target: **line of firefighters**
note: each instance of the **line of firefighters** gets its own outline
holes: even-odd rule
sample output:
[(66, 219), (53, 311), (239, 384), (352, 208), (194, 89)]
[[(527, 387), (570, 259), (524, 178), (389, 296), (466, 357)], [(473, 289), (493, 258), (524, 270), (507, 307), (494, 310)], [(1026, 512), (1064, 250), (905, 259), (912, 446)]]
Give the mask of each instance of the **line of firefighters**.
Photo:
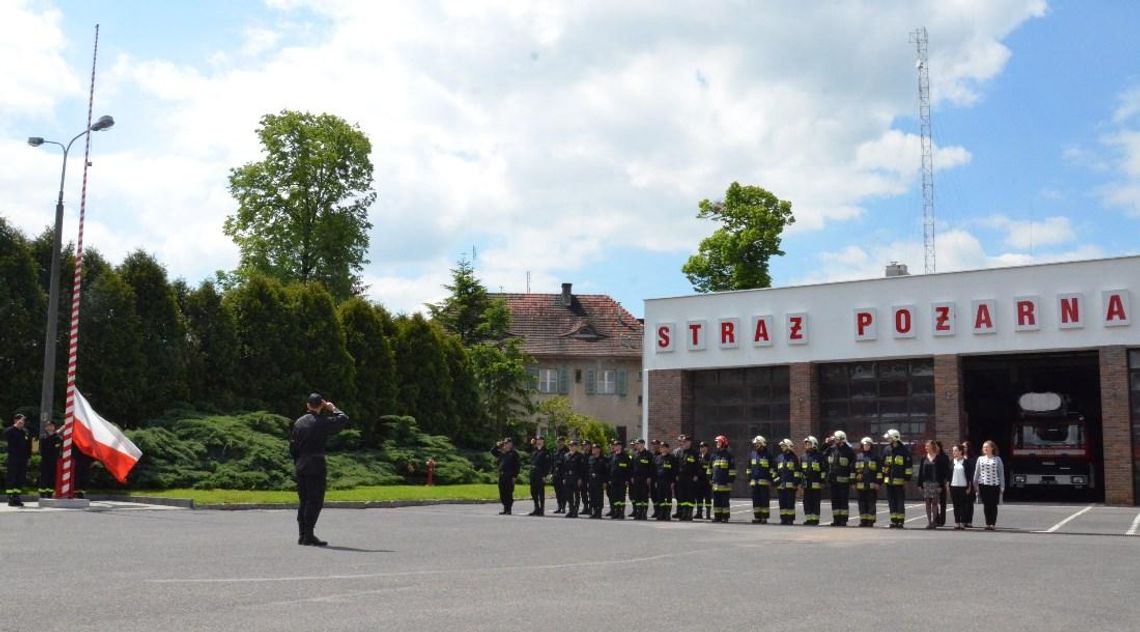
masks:
[[(620, 441), (612, 441), (609, 455), (603, 455), (601, 445), (560, 439), (553, 455), (545, 449), (541, 438), (530, 441), (535, 448), (531, 455), (531, 493), (536, 506), (530, 515), (544, 515), (545, 490), (543, 480), (551, 474), (559, 508), (553, 513), (564, 513), (566, 517), (578, 517), (580, 512), (598, 520), (603, 517), (604, 495), (609, 496), (609, 518), (625, 519), (627, 506), (631, 507), (633, 520), (648, 520), (651, 505), (656, 521), (705, 519), (726, 523), (730, 516), (729, 498), (738, 470), (726, 436), (716, 436), (714, 449), (702, 441), (694, 448), (692, 438), (682, 435), (676, 450), (671, 451), (668, 442), (654, 440), (652, 452), (642, 438), (629, 443), (633, 450), (628, 452)], [(755, 436), (746, 471), (752, 495), (754, 523), (763, 524), (769, 520), (771, 494), (778, 496), (780, 524), (791, 524), (795, 521), (797, 490), (801, 489), (805, 525), (819, 525), (821, 498), (825, 486), (829, 489), (834, 526), (846, 526), (850, 515), (850, 493), (853, 486), (857, 497), (859, 526), (868, 528), (875, 524), (879, 488), (884, 488), (888, 502), (891, 528), (903, 528), (905, 517), (905, 484), (913, 478), (913, 460), (898, 431), (890, 429), (883, 437), (890, 442), (879, 451), (870, 437), (863, 437), (857, 451), (848, 444), (845, 432), (837, 431), (827, 438), (823, 450), (814, 436), (805, 437), (802, 454), (796, 454), (791, 439), (780, 440), (776, 454), (771, 454), (764, 436)], [(499, 456), (502, 469), (505, 440), (492, 452)], [(504, 494), (504, 513), (510, 513), (511, 493)]]

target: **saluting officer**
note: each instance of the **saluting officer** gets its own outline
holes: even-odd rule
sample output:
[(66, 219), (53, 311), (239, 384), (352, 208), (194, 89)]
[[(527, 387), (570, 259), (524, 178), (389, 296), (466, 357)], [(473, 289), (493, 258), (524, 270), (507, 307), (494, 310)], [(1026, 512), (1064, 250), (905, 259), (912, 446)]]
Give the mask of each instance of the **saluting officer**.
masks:
[(856, 456), (854, 478), (860, 516), (860, 527), (873, 527), (876, 521), (878, 489), (883, 479), (879, 459), (875, 453), (873, 440), (869, 437), (865, 437), (860, 441), (861, 449)]
[(513, 440), (508, 437), (498, 442), (490, 452), (498, 461), (499, 476), (498, 485), (500, 500), (503, 506), (503, 511), (499, 515), (511, 515), (512, 511), (515, 481), (521, 468), (521, 461), (518, 452), (514, 450)]
[(855, 458), (855, 453), (847, 442), (846, 434), (842, 431), (835, 431), (831, 437), (830, 446), (826, 454), (827, 476), (830, 489), (830, 495), (833, 518), (831, 526), (846, 526), (849, 518), (849, 499), (851, 479)]
[(699, 478), (696, 490), (696, 497), (697, 513), (696, 518), (700, 519), (705, 518), (712, 520), (712, 494), (711, 483), (712, 457), (709, 444), (702, 440), (699, 444), (699, 459), (700, 465)]
[(614, 519), (625, 519), (626, 490), (631, 472), (631, 457), (623, 448), (622, 441), (614, 439), (611, 443), (611, 453), (609, 460), (608, 492), (610, 505), (610, 517)]
[(590, 496), (590, 519), (601, 519), (604, 506), (604, 490), (608, 480), (609, 464), (609, 459), (603, 455), (600, 443), (593, 443), (591, 447), (591, 455), (588, 460), (588, 469), (589, 475), (588, 484)]
[(565, 436), (559, 436), (556, 441), (556, 450), (553, 457), (552, 478), (552, 482), (556, 495), (557, 509), (552, 513), (561, 514), (566, 512), (567, 496), (565, 487), (563, 483), (566, 456), (570, 451), (566, 444), (567, 440)]
[(54, 488), (56, 480), (58, 458), (61, 452), (63, 440), (52, 421), (46, 421), (39, 439), (40, 465), (39, 492), (40, 498), (52, 498), (54, 494)]
[(3, 436), (7, 443), (7, 451), (6, 492), (8, 496), (8, 506), (23, 507), (21, 496), (27, 477), (27, 467), (31, 451), (31, 443), (29, 435), (25, 428), (26, 420), (25, 416), (21, 414), (16, 414), (11, 425), (3, 431)]
[(818, 449), (818, 440), (813, 436), (809, 436), (804, 439), (804, 453), (801, 459), (801, 470), (803, 474), (803, 503), (805, 518), (803, 524), (807, 526), (818, 526), (820, 519), (820, 508), (824, 475), (823, 468), (823, 459)]
[(569, 444), (569, 451), (564, 455), (563, 468), (563, 486), (566, 491), (567, 496), (566, 500), (568, 508), (567, 518), (578, 518), (580, 495), (580, 478), (583, 471), (583, 457), (580, 451), (580, 446), (578, 440), (571, 440)]
[(654, 487), (656, 494), (655, 519), (669, 522), (672, 509), (673, 486), (676, 476), (676, 459), (669, 449), (669, 444), (662, 440), (658, 445), (658, 454), (655, 460), (655, 472)]
[(723, 435), (718, 435), (715, 439), (717, 450), (713, 458), (711, 479), (713, 498), (713, 522), (729, 523), (730, 515), (730, 498), (732, 485), (736, 476), (735, 460), (729, 447), (729, 439)]
[(645, 446), (645, 439), (639, 438), (634, 442), (635, 448), (632, 466), (633, 473), (630, 484), (630, 491), (634, 509), (632, 517), (636, 520), (648, 520), (649, 495), (655, 471), (653, 456)]
[(770, 511), (770, 488), (774, 473), (772, 461), (767, 446), (766, 438), (758, 435), (752, 440), (753, 452), (750, 459), (748, 471), (753, 507), (753, 524), (766, 524), (769, 517)]
[(531, 456), (530, 488), (534, 508), (529, 516), (543, 516), (545, 501), (545, 478), (552, 470), (552, 458), (550, 453), (545, 447), (544, 437), (538, 436), (530, 440), (534, 449)]
[(677, 502), (677, 517), (683, 521), (692, 521), (694, 515), (696, 494), (700, 479), (700, 471), (702, 467), (699, 453), (693, 446), (691, 437), (683, 434), (678, 437), (680, 444), (675, 454), (677, 461), (677, 475), (675, 487)]
[(913, 478), (913, 463), (909, 449), (901, 441), (901, 436), (898, 430), (890, 429), (883, 436), (891, 443), (883, 449), (882, 467), (883, 483), (886, 487), (890, 515), (890, 528), (905, 529), (905, 484)]
[(794, 452), (794, 444), (790, 439), (786, 438), (779, 443), (780, 452), (776, 458), (776, 475), (778, 491), (780, 512), (780, 524), (785, 525), (794, 524), (795, 514), (796, 491), (802, 478), (798, 456)]
[(312, 393), (306, 400), (306, 414), (297, 419), (291, 428), (289, 449), (295, 465), (295, 474), (299, 499), (297, 518), (300, 536), (297, 544), (309, 546), (326, 546), (327, 542), (320, 539), (313, 533), (322, 508), (327, 484), (327, 463), (325, 454), (328, 437), (344, 428), (349, 422), (349, 418), (331, 402), (318, 393)]

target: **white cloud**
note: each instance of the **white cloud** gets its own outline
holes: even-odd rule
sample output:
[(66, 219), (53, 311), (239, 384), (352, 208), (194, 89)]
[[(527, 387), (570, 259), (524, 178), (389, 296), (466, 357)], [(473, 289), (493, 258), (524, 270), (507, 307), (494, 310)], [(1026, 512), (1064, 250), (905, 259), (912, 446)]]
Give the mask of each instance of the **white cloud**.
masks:
[(1024, 250), (1044, 246), (1051, 246), (1075, 241), (1077, 236), (1068, 217), (1062, 216), (1049, 217), (1039, 221), (1029, 220), (1014, 220), (1001, 214), (988, 217), (978, 223), (984, 226), (1003, 230), (1006, 234), (1004, 241), (1005, 245), (1011, 248)]
[[(760, 185), (794, 202), (798, 232), (860, 217), (866, 200), (904, 193), (917, 176), (916, 138), (891, 129), (898, 118), (913, 118), (913, 51), (906, 34), (922, 23), (930, 30), (935, 105), (972, 104), (1010, 57), (1001, 39), (1046, 8), (1041, 0), (854, 4), (774, 3), (762, 7), (728, 3), (392, 3), (271, 0), (278, 23), (250, 22), (243, 38), (190, 64), (127, 53), (114, 61), (107, 78), (118, 101), (107, 105), (133, 114), (131, 150), (111, 150), (97, 159), (96, 215), (116, 237), (114, 248), (156, 250), (173, 274), (197, 278), (232, 265), (237, 256), (220, 226), (234, 205), (225, 190), (227, 169), (258, 157), (254, 129), (260, 116), (286, 108), (329, 111), (359, 124), (372, 140), (378, 201), (372, 210), (371, 293), (394, 310), (414, 310), (437, 295), (455, 253), (480, 243), (479, 271), (490, 287), (520, 288), (527, 270), (547, 285), (617, 249), (680, 252), (692, 249), (705, 227), (694, 218), (697, 200), (720, 197), (731, 180)], [(38, 176), (41, 158), (0, 142), (0, 162), (35, 161), (0, 179), (4, 189), (51, 190)], [(21, 191), (9, 212), (21, 226), (35, 225), (41, 203)], [(970, 162), (966, 147), (944, 147), (935, 156), (935, 168), (948, 169)], [(7, 10), (57, 28), (58, 14), (7, 2)], [(65, 44), (57, 37), (25, 54), (51, 66)], [(320, 25), (299, 37), (287, 26), (317, 15)], [(36, 102), (37, 85), (20, 85), (19, 103)]]
[(63, 36), (59, 25), (61, 17), (59, 10), (49, 9), (38, 11), (23, 0), (0, 0), (0, 120), (16, 113), (23, 114), (52, 109), (59, 99), (81, 95), (84, 91), (78, 76), (66, 65), (62, 54), (64, 46)]
[(1118, 95), (1118, 105), (1112, 116), (1113, 130), (1103, 135), (1100, 140), (1102, 146), (1109, 152), (1108, 166), (1114, 173), (1115, 179), (1097, 191), (1103, 203), (1110, 206), (1124, 207), (1131, 216), (1140, 217), (1140, 117), (1136, 117), (1140, 110), (1140, 88), (1131, 88)]

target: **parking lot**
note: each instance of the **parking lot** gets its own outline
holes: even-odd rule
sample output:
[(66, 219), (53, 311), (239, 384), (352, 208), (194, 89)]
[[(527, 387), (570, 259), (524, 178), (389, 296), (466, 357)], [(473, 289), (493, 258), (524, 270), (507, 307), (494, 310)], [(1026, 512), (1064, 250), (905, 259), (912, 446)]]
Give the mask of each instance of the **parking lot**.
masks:
[[(643, 522), (526, 517), (530, 502), (517, 503), (515, 516), (497, 516), (497, 505), (448, 505), (372, 510), (325, 510), (317, 532), (332, 543), (327, 549), (297, 546), (293, 512), (286, 510), (213, 511), (117, 506), (96, 512), (28, 509), (0, 511), (0, 580), (10, 593), (0, 614), (0, 630), (348, 630), (415, 629), (488, 630), (615, 628), (623, 630), (829, 628), (864, 630), (959, 629), (986, 621), (999, 630), (1070, 630), (1095, 623), (1098, 630), (1137, 630), (1140, 541), (1134, 534), (1140, 509), (1082, 505), (1002, 505), (998, 532), (786, 527), (750, 525), (750, 502), (738, 499), (731, 524)], [(922, 506), (908, 505), (908, 527), (923, 526)]]

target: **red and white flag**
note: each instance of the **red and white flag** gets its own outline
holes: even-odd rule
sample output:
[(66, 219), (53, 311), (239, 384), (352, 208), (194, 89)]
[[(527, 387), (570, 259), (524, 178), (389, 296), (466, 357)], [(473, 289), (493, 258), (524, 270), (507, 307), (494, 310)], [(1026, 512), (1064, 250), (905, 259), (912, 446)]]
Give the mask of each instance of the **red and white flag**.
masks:
[(109, 472), (121, 483), (125, 483), (128, 474), (143, 454), (122, 432), (118, 427), (99, 416), (76, 388), (75, 393), (74, 425), (73, 432), (75, 444), (82, 452), (102, 463)]

